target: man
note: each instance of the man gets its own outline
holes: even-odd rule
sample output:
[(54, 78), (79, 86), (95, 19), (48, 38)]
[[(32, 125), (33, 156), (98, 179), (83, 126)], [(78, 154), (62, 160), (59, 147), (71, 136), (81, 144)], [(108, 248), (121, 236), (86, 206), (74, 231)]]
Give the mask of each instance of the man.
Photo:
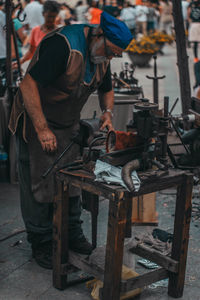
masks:
[[(32, 246), (33, 255), (39, 265), (48, 268), (52, 268), (52, 202), (55, 193), (53, 175), (49, 176), (45, 180), (40, 177), (69, 143), (77, 129), (79, 122), (81, 109), (92, 92), (98, 89), (100, 104), (103, 111), (101, 119), (101, 129), (107, 128), (112, 129), (113, 94), (109, 61), (114, 57), (120, 56), (132, 39), (131, 33), (123, 22), (118, 20), (104, 12), (101, 17), (101, 23), (99, 27), (94, 27), (84, 24), (65, 26), (47, 35), (40, 44), (30, 64), (26, 74), (21, 84), (12, 109), (9, 127), (14, 134), (17, 129), (19, 158), (19, 173), (22, 214), (27, 229), (28, 239)], [(92, 248), (83, 234), (80, 222), (80, 191), (72, 187), (70, 191), (69, 216), (69, 248), (83, 254), (91, 254)], [(61, 166), (73, 161), (79, 153), (79, 146), (75, 144), (60, 162)]]

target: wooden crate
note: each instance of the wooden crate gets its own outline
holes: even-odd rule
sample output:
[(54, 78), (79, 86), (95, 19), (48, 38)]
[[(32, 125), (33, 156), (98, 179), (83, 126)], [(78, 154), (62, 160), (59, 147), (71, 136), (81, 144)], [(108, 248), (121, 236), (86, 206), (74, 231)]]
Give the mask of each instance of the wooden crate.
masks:
[(149, 193), (151, 194), (146, 194), (142, 196), (134, 197), (133, 196), (132, 203), (132, 223), (140, 224), (141, 225), (145, 224), (146, 225), (158, 225), (158, 214), (156, 211), (156, 193)]

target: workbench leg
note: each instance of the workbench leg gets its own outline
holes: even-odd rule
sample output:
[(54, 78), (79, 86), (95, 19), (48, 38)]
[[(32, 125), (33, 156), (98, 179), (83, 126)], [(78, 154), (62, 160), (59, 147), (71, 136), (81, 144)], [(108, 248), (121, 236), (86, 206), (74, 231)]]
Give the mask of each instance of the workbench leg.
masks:
[(123, 257), (123, 252), (124, 242), (126, 223), (126, 215), (127, 201), (123, 197), (123, 193), (118, 196), (115, 196), (115, 199), (109, 201), (109, 210), (108, 223), (107, 240), (106, 251), (105, 264), (104, 279), (104, 283), (101, 298), (103, 300), (120, 300), (120, 288), (122, 267)]
[(175, 215), (174, 226), (174, 231), (171, 257), (179, 262), (178, 273), (169, 273), (169, 279), (168, 294), (173, 297), (176, 298), (182, 297), (183, 293), (185, 277), (186, 264), (187, 260), (187, 256), (189, 237), (189, 231), (191, 215), (192, 205), (192, 197), (193, 179), (193, 175), (184, 175), (181, 185), (178, 187), (177, 194)]
[(97, 222), (99, 210), (99, 196), (91, 193), (84, 190), (82, 190), (82, 207), (88, 211), (91, 212), (92, 226), (92, 243), (93, 249), (95, 249), (97, 245)]
[(94, 195), (92, 195), (92, 201), (93, 199), (91, 206), (92, 204), (91, 218), (92, 216), (92, 243), (93, 249), (95, 249), (97, 245), (97, 223), (99, 208), (99, 197), (100, 196), (92, 194)]
[(54, 205), (53, 228), (53, 286), (58, 289), (65, 289), (67, 285), (67, 275), (63, 273), (62, 264), (66, 264), (68, 259), (68, 207), (69, 203), (68, 186), (64, 186), (64, 182), (57, 181), (57, 194), (54, 199)]
[(133, 198), (130, 193), (127, 193), (126, 198), (127, 203), (126, 216), (126, 224), (125, 237), (127, 238), (131, 238), (132, 236), (132, 200)]

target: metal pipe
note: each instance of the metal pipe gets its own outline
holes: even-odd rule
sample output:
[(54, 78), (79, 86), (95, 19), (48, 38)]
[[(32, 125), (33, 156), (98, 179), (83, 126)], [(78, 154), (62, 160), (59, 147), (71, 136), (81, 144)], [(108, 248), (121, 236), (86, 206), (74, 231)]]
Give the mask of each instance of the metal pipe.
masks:
[(137, 159), (136, 159), (127, 163), (122, 169), (122, 174), (121, 172), (122, 178), (122, 179), (130, 192), (134, 192), (135, 191), (135, 187), (133, 183), (132, 177), (131, 176), (132, 172), (139, 169), (141, 165), (139, 160)]

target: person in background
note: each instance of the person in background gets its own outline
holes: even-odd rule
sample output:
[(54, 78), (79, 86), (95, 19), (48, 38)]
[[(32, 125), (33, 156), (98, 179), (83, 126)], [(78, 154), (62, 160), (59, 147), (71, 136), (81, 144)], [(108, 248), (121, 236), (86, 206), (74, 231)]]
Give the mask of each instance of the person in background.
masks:
[(158, 9), (157, 11), (155, 7), (154, 6), (154, 2), (153, 4), (151, 0), (150, 0), (146, 3), (148, 8), (147, 21), (147, 32), (149, 33), (154, 32), (157, 28), (157, 20), (160, 15)]
[(104, 7), (102, 6), (103, 11), (105, 11), (114, 17), (119, 18), (120, 18), (120, 14), (123, 7), (123, 5), (120, 9), (120, 5), (115, 6), (113, 5), (105, 5)]
[(22, 56), (22, 47), (24, 43), (27, 38), (27, 35), (24, 29), (24, 27), (22, 23), (20, 22), (16, 16), (16, 11), (17, 10), (13, 9), (12, 17), (14, 28), (16, 35), (17, 46), (20, 59)]
[[(13, 134), (17, 131), (20, 192), (22, 214), (26, 228), (28, 240), (31, 244), (33, 257), (41, 267), (52, 269), (52, 237), (53, 199), (55, 195), (54, 175), (55, 170), (44, 179), (41, 176), (77, 134), (79, 130), (80, 113), (89, 96), (96, 90), (98, 91), (100, 105), (102, 112), (100, 130), (112, 130), (112, 114), (114, 103), (114, 93), (112, 87), (110, 60), (114, 57), (120, 57), (131, 41), (132, 36), (125, 23), (113, 17), (104, 11), (101, 15), (100, 27), (90, 26), (86, 24), (78, 24), (62, 27), (44, 37), (36, 51), (25, 76), (21, 83), (13, 103), (9, 125), (10, 130)], [(71, 186), (69, 190), (69, 248), (81, 254), (90, 255), (92, 251), (92, 246), (85, 237), (81, 225), (80, 217), (81, 213), (80, 190)], [(79, 146), (75, 143), (56, 166), (60, 167), (77, 159), (80, 154)]]
[(173, 17), (172, 16), (172, 2), (169, 0), (160, 0), (160, 31), (162, 31), (168, 34), (171, 34), (172, 32)]
[(182, 8), (183, 21), (184, 21), (185, 28), (187, 28), (187, 24), (185, 23), (187, 23), (188, 15), (187, 11), (188, 11), (189, 2), (186, 0), (182, 0), (181, 4)]
[[(5, 72), (6, 56), (6, 32), (5, 28), (6, 24), (6, 16), (4, 12), (4, 2), (2, 1), (0, 1), (0, 70), (4, 70), (2, 71)], [(19, 55), (22, 55), (21, 50), (21, 42), (22, 44), (26, 37), (26, 36), (23, 31), (23, 27), (20, 23), (15, 17), (15, 10), (13, 10), (12, 18), (13, 16), (14, 29), (16, 33), (18, 50), (19, 51)], [(11, 35), (11, 58), (15, 60), (16, 56), (13, 38)]]
[(100, 24), (100, 19), (102, 11), (102, 10), (98, 8), (98, 0), (92, 0), (91, 7), (89, 8), (87, 13), (86, 16), (88, 20), (89, 24)]
[(143, 5), (143, 0), (135, 0), (135, 5)]
[(144, 35), (147, 35), (147, 22), (148, 8), (145, 4), (145, 3), (143, 0), (143, 5), (137, 5), (136, 8), (136, 34), (140, 33)]
[(188, 37), (188, 41), (191, 43), (193, 43), (194, 63), (195, 63), (199, 61), (198, 54), (198, 45), (200, 42), (200, 0), (195, 0), (191, 2), (188, 7), (188, 20), (189, 24)]
[(4, 2), (2, 1), (0, 1), (0, 70), (3, 65), (5, 65), (6, 55), (6, 33), (5, 29), (6, 19), (4, 11), (3, 12), (4, 6)]
[(194, 94), (194, 96), (199, 99), (200, 99), (200, 61), (197, 61), (199, 62), (194, 63), (194, 70), (195, 80), (195, 84), (193, 88)]
[(86, 14), (88, 9), (88, 5), (83, 4), (83, 1), (78, 1), (76, 6), (75, 9), (75, 13), (77, 22), (80, 24), (88, 23), (88, 21), (86, 17)]
[(136, 29), (136, 9), (135, 7), (130, 5), (130, 2), (125, 2), (124, 5), (123, 9), (121, 11), (120, 15), (120, 19), (125, 22), (125, 23), (131, 32), (133, 36), (134, 39), (136, 35), (135, 33)]
[(75, 17), (74, 10), (69, 6), (65, 3), (62, 3), (61, 6), (61, 8), (57, 18), (56, 23), (59, 26), (57, 27), (73, 24), (75, 20)]
[(182, 13), (184, 25), (185, 29), (186, 41), (188, 47), (190, 47), (190, 45), (188, 39), (188, 31), (189, 27), (188, 18), (188, 10), (189, 2), (186, 0), (182, 0), (181, 4), (182, 6)]
[[(43, 8), (44, 24), (37, 26), (32, 29), (30, 37), (30, 41), (29, 43), (30, 45), (28, 50), (20, 60), (21, 65), (22, 64), (32, 58), (39, 44), (45, 35), (46, 35), (55, 29), (56, 29), (56, 25), (55, 24), (56, 18), (59, 12), (60, 7), (58, 3), (55, 1), (51, 0), (47, 0), (44, 4)], [(17, 63), (13, 63), (13, 68), (17, 67)]]
[(24, 14), (26, 14), (26, 17), (24, 21), (23, 20), (23, 24), (28, 33), (35, 27), (44, 23), (43, 11), (43, 7), (42, 0), (33, 0), (33, 1), (28, 3), (25, 7), (24, 10)]

